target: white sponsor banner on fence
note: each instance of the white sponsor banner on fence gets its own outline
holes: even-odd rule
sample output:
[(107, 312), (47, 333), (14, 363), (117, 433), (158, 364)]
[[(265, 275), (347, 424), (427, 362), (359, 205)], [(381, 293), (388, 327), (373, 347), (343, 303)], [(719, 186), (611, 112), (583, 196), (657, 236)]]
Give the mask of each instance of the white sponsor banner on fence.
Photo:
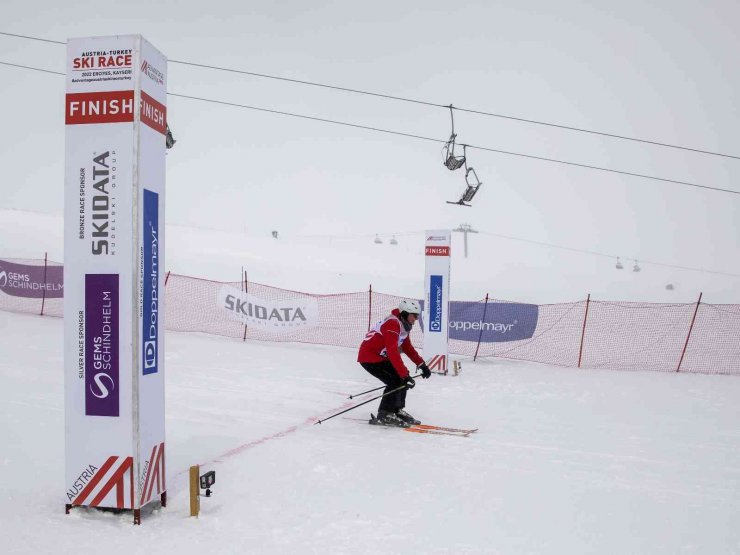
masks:
[(228, 313), (230, 318), (238, 320), (255, 329), (275, 334), (290, 333), (301, 329), (318, 326), (319, 322), (319, 313), (317, 299), (309, 297), (291, 298), (274, 301), (257, 297), (230, 286), (222, 286), (217, 294), (216, 303), (222, 309)]
[(424, 353), (425, 361), (431, 370), (446, 374), (448, 362), (448, 340), (450, 257), (451, 232), (447, 230), (426, 230), (425, 235), (425, 282), (424, 325)]
[[(65, 330), (65, 501), (68, 506), (80, 505), (137, 509), (164, 492), (164, 430), (163, 321), (163, 259), (165, 138), (156, 118), (164, 122), (166, 59), (138, 35), (69, 39), (67, 46), (65, 204), (64, 326)], [(162, 79), (153, 83), (145, 71), (147, 63), (155, 66)]]

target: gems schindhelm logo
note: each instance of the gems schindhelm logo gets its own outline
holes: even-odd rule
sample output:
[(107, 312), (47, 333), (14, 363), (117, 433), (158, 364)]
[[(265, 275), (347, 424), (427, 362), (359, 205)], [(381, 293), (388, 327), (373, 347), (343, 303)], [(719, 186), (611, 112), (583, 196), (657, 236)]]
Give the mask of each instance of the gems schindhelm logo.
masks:
[[(95, 375), (93, 379), (96, 386), (90, 385), (90, 390), (91, 394), (100, 399), (106, 399), (113, 389), (115, 389), (115, 384), (112, 378), (107, 374), (102, 372)], [(105, 385), (104, 381), (109, 383)]]
[(14, 263), (0, 259), (0, 289), (7, 295), (26, 298), (61, 298), (63, 294), (63, 267), (59, 265), (40, 265)]
[(84, 328), (85, 372), (84, 377), (86, 389), (85, 396), (85, 416), (120, 417), (119, 316), (119, 274), (85, 274), (85, 315)]

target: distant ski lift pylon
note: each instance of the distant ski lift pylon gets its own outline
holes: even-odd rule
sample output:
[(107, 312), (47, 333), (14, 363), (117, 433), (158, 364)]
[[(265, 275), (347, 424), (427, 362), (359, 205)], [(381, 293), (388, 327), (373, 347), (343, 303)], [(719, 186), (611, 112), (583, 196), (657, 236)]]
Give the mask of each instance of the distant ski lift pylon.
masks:
[[(447, 203), (470, 207), (471, 205), (467, 203), (472, 201), (482, 183), (479, 179), (473, 167), (468, 167), (466, 160), (464, 163), (466, 168), (465, 179), (467, 187), (460, 199), (455, 202), (451, 201), (447, 201)], [(467, 145), (463, 145), (464, 153)]]
[(454, 151), (455, 147), (456, 135), (454, 129), (454, 122), (453, 105), (449, 104), (452, 126), (452, 131), (449, 139), (443, 148), (444, 154), (444, 164), (449, 170), (453, 171), (462, 167), (465, 162), (465, 156), (456, 156)]

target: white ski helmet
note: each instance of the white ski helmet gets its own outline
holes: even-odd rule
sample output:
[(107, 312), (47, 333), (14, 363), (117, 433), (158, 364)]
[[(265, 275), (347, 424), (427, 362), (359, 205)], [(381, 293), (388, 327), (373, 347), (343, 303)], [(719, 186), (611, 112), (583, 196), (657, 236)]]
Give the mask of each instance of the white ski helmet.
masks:
[(400, 312), (406, 312), (406, 313), (419, 315), (421, 311), (419, 302), (415, 300), (403, 299), (399, 304), (398, 308)]

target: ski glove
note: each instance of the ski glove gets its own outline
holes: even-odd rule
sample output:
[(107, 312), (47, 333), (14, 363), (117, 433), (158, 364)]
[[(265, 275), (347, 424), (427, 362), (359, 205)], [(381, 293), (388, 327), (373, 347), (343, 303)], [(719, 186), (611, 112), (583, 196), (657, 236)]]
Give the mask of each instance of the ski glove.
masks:
[(404, 381), (405, 384), (407, 389), (411, 389), (415, 386), (415, 382), (413, 378), (411, 376), (407, 376)]
[(417, 367), (419, 368), (417, 369), (421, 370), (423, 379), (427, 379), (431, 376), (431, 372), (427, 365), (423, 363)]

